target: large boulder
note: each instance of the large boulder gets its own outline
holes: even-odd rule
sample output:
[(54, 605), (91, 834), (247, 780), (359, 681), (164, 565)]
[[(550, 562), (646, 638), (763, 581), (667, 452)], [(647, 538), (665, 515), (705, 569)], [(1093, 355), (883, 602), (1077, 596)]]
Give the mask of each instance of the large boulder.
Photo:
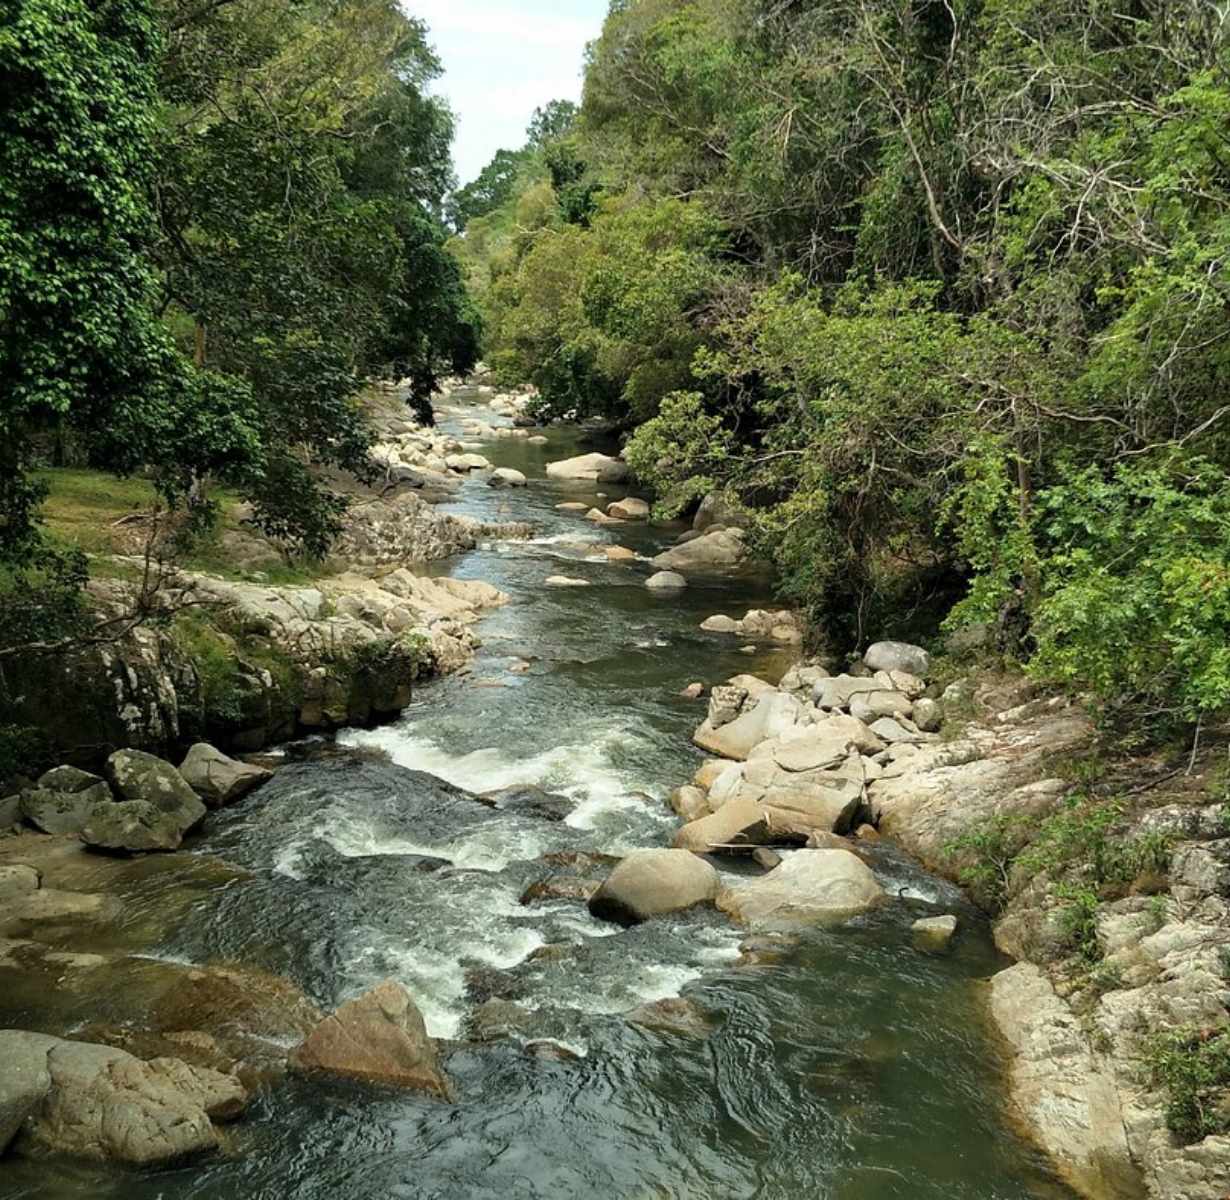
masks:
[(871, 671), (903, 671), (922, 678), (927, 676), (930, 666), (930, 656), (926, 650), (915, 645), (898, 642), (886, 641), (873, 644), (864, 655), (864, 663)]
[(739, 760), (746, 759), (754, 747), (767, 740), (785, 736), (797, 727), (801, 719), (802, 711), (798, 701), (789, 694), (773, 691), (762, 695), (757, 704), (728, 723), (715, 728), (710, 720), (706, 720), (695, 733), (693, 740), (701, 748), (724, 757)]
[(738, 570), (746, 565), (749, 557), (741, 532), (723, 529), (704, 534), (683, 544), (674, 546), (654, 558), (651, 563), (660, 570), (677, 571), (687, 576), (700, 575), (718, 575)]
[(25, 1107), (15, 1145), (17, 1153), (40, 1157), (56, 1155), (146, 1167), (172, 1166), (216, 1150), (220, 1142), (212, 1121), (233, 1119), (245, 1109), (248, 1094), (236, 1077), (168, 1058), (145, 1062), (120, 1049), (8, 1030), (0, 1032), (0, 1061), (17, 1063), (17, 1101), (8, 1105), (8, 1126), (16, 1112)]
[(652, 917), (682, 910), (714, 900), (719, 890), (719, 877), (712, 865), (685, 850), (675, 849), (648, 849), (633, 852), (623, 859), (589, 902), (590, 911), (596, 917), (626, 925), (638, 924)]
[(5, 1064), (0, 1076), (0, 1155), (4, 1154), (28, 1117), (42, 1105), (50, 1091), (51, 1081), (47, 1063), (49, 1048), (59, 1040), (42, 1034), (5, 1030), (0, 1032), (0, 1060)]
[(191, 747), (179, 769), (180, 774), (193, 791), (202, 798), (208, 807), (217, 809), (234, 803), (271, 778), (272, 772), (264, 768), (236, 761), (207, 743), (197, 743)]
[(547, 464), (546, 473), (548, 478), (564, 480), (583, 480), (610, 483), (619, 483), (626, 480), (629, 473), (627, 465), (619, 460), (600, 453), (593, 453)]
[[(89, 792), (73, 793), (54, 791), (42, 786), (22, 793), (20, 800), (20, 815), (25, 822), (41, 832), (49, 834), (68, 834), (81, 833), (101, 801)], [(110, 803), (110, 793), (105, 784), (101, 803)]]
[(489, 486), (496, 487), (527, 487), (527, 478), (523, 473), (512, 468), (497, 468), (492, 474), (488, 481)]
[(763, 877), (724, 891), (718, 898), (718, 906), (736, 920), (756, 930), (788, 929), (802, 925), (836, 923), (868, 911), (884, 901), (886, 895), (870, 870), (857, 856), (847, 850), (805, 849), (790, 854), (779, 867)]
[[(1089, 1049), (1079, 1022), (1038, 967), (1023, 962), (994, 976), (990, 985), (990, 1012), (1013, 1052), (1009, 1070), (1011, 1097), (1031, 1132), (1065, 1177), (1082, 1194), (1106, 1200), (1132, 1200), (1145, 1194), (1139, 1169), (1133, 1161), (1125, 1130), (1125, 1117), (1138, 1114), (1133, 1110), (1125, 1111), (1113, 1077)], [(1175, 1190), (1166, 1195), (1192, 1194)]]
[(40, 776), (37, 787), (24, 792), (20, 800), (20, 815), (27, 823), (47, 834), (80, 833), (97, 805), (112, 802), (112, 792), (106, 781), (97, 775), (67, 765), (54, 768)]
[(301, 1071), (316, 1071), (418, 1090), (444, 1098), (451, 1097), (451, 1085), (440, 1067), (436, 1043), (428, 1036), (423, 1016), (406, 990), (394, 981), (386, 981), (357, 999), (347, 1002), (318, 1026), (292, 1055), (292, 1064)]

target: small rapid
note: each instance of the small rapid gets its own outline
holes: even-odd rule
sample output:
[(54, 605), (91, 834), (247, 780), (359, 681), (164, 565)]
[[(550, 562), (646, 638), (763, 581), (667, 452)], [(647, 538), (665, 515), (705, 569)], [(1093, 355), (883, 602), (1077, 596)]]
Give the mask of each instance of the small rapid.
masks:
[[(511, 598), (478, 626), (484, 643), (470, 671), (423, 687), (397, 723), (287, 750), (276, 777), (245, 803), (216, 815), (198, 854), (236, 866), (245, 876), (202, 891), (189, 916), (156, 952), (187, 962), (240, 962), (289, 976), (325, 1009), (392, 977), (412, 991), (434, 1036), (450, 1040), (447, 1067), (458, 1088), (455, 1105), (335, 1081), (290, 1079), (264, 1095), (217, 1162), (147, 1178), (49, 1166), (0, 1184), (1, 1200), (25, 1196), (285, 1200), (571, 1200), (598, 1195), (631, 1200), (1072, 1200), (1013, 1128), (1005, 1109), (1000, 1051), (983, 1015), (982, 982), (1001, 965), (982, 921), (956, 890), (885, 845), (874, 847), (875, 869), (897, 903), (842, 928), (818, 930), (760, 965), (740, 960), (741, 932), (717, 911), (693, 911), (626, 930), (595, 920), (577, 900), (532, 893), (545, 876), (601, 871), (630, 848), (667, 844), (677, 822), (665, 799), (702, 761), (688, 740), (704, 711), (678, 694), (688, 684), (747, 672), (778, 679), (790, 654), (700, 631), (703, 618), (770, 604), (768, 583), (752, 579), (702, 585), (665, 598), (644, 588), (651, 558), (679, 532), (645, 524), (596, 527), (558, 503), (604, 504), (624, 494), (612, 486), (547, 481), (545, 463), (599, 446), (578, 429), (551, 429), (546, 446), (509, 438), (475, 442), (460, 433), (479, 398), (463, 389), (440, 410), (441, 425), (496, 464), (523, 471), (529, 487), (497, 490), (473, 476), (444, 509), (488, 521), (533, 521), (531, 541), (487, 544), (446, 567), (452, 575), (492, 582)], [(924, 958), (909, 948), (909, 923), (936, 910), (960, 912), (965, 932), (951, 958)], [(707, 1037), (627, 1021), (637, 1006), (683, 994), (704, 1014)], [(564, 570), (589, 586), (549, 589), (543, 580)], [(612, 563), (603, 548), (618, 542), (637, 558)]]

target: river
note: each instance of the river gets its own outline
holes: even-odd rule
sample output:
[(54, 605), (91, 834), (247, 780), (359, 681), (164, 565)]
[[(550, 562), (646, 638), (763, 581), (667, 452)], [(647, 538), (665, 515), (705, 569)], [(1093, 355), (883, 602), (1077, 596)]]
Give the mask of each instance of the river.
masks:
[[(545, 873), (542, 855), (666, 844), (677, 821), (664, 800), (702, 761), (688, 741), (704, 707), (677, 694), (687, 683), (750, 672), (778, 678), (789, 656), (698, 630), (715, 611), (738, 615), (769, 600), (766, 585), (749, 580), (657, 598), (644, 587), (649, 557), (679, 532), (636, 524), (598, 529), (556, 504), (618, 497), (619, 489), (545, 481), (545, 463), (592, 447), (580, 430), (553, 429), (547, 446), (500, 438), (475, 448), (530, 477), (528, 489), (495, 489), (472, 477), (447, 509), (491, 520), (532, 520), (540, 533), (531, 542), (485, 545), (447, 568), (506, 590), (512, 602), (482, 622), (483, 646), (470, 672), (422, 688), (397, 724), (339, 739), (352, 752), (291, 762), (260, 793), (216, 818), (195, 851), (251, 870), (244, 884), (208, 890), (157, 953), (182, 961), (240, 960), (290, 975), (326, 1008), (387, 977), (401, 980), (418, 999), (434, 1036), (458, 1040), (446, 1059), (459, 1096), (455, 1105), (323, 1079), (291, 1080), (264, 1095), (232, 1134), (231, 1154), (209, 1164), (148, 1177), (42, 1163), (0, 1166), (0, 1196), (284, 1200), (581, 1200), (1071, 1200), (1005, 1115), (1001, 1056), (980, 1002), (983, 981), (1001, 965), (982, 921), (956, 891), (881, 844), (873, 866), (897, 901), (872, 917), (813, 933), (772, 966), (736, 966), (742, 934), (717, 912), (694, 913), (625, 931), (596, 921), (577, 903), (520, 904), (522, 891)], [(564, 822), (482, 807), (454, 789), (483, 793), (512, 786), (538, 786), (572, 801)], [(651, 1029), (624, 1019), (640, 1003), (683, 994), (709, 1014), (707, 1038)], [(909, 926), (921, 913), (959, 911), (964, 931), (950, 958), (923, 958), (909, 947)], [(518, 1035), (480, 1044), (466, 1040), (471, 1016), (489, 994), (513, 999), (526, 1014)], [(617, 542), (644, 556), (631, 564), (608, 563), (600, 545)], [(456, 393), (441, 417), (455, 431), (473, 393)], [(546, 589), (543, 579), (560, 573), (589, 580), (588, 588)]]

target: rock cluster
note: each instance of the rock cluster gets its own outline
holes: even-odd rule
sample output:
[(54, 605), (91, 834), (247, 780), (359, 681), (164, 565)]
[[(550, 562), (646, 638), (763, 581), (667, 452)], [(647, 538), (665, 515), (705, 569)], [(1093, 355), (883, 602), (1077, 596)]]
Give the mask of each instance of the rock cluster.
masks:
[(206, 743), (194, 745), (180, 768), (144, 752), (129, 749), (115, 752), (105, 763), (105, 779), (71, 766), (58, 767), (42, 775), (34, 786), (16, 796), (18, 815), (31, 827), (47, 834), (76, 834), (91, 848), (114, 853), (178, 850), (184, 836), (202, 823), (209, 807), (216, 808), (235, 802), (269, 778), (268, 770), (233, 760)]
[(786, 645), (797, 645), (803, 641), (803, 627), (799, 616), (788, 610), (771, 611), (761, 610), (750, 610), (741, 620), (718, 614), (708, 618), (700, 625), (703, 631), (735, 635), (745, 639), (774, 642)]

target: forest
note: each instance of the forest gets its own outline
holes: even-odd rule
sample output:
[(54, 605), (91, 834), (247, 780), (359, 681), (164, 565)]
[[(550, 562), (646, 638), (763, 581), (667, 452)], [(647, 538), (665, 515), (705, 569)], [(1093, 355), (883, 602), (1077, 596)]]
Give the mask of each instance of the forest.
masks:
[(225, 484), (251, 505), (258, 526), (301, 552), (320, 556), (336, 532), (343, 501), (319, 482), (321, 468), (365, 469), (370, 439), (356, 397), (372, 379), (409, 379), (411, 402), (422, 411), (442, 374), (469, 369), (478, 356), (478, 321), (454, 259), (445, 252), (444, 203), (452, 185), (452, 115), (427, 89), (441, 69), (422, 26), (390, 0), (8, 0), (0, 8), (0, 441), (0, 655), (69, 638), (84, 622), (85, 556), (47, 536), (38, 519), (45, 488), (33, 469), (43, 463), (96, 466), (119, 475), (147, 472), (190, 530), (208, 525), (216, 509), (211, 490)]
[(452, 243), (485, 319), (487, 358), (507, 381), (533, 380), (547, 415), (602, 418), (629, 435), (627, 457), (669, 515), (718, 486), (750, 511), (756, 543), (778, 568), (782, 587), (831, 639), (859, 644), (880, 628), (969, 631), (1043, 678), (1098, 695), (1156, 728), (1192, 723), (1230, 701), (1230, 507), (1227, 379), (1230, 366), (1230, 17), (1214, 0), (617, 0), (587, 59), (583, 106), (519, 149), (501, 152), (458, 211), (465, 228)]

